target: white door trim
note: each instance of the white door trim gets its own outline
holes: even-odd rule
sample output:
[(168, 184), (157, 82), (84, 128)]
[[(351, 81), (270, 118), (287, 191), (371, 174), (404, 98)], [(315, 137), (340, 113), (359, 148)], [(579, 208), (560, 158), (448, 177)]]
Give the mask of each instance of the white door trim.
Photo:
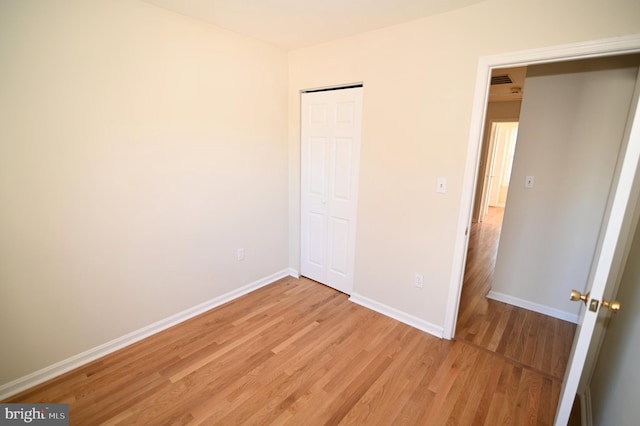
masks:
[(465, 267), (469, 236), (467, 231), (471, 225), (475, 187), (479, 170), (479, 160), (488, 99), (491, 72), (493, 68), (527, 66), (535, 64), (557, 62), (580, 59), (628, 54), (640, 52), (640, 34), (627, 36), (537, 49), (482, 57), (479, 59), (471, 121), (471, 125), (463, 183), (451, 277), (444, 324), (444, 338), (451, 339), (455, 336), (455, 332)]

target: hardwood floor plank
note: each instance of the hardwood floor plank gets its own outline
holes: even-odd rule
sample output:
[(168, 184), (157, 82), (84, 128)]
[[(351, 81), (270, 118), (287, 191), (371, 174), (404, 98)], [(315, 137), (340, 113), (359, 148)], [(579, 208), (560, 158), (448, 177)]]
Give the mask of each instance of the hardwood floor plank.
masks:
[(367, 424), (375, 422), (382, 424), (390, 424), (397, 415), (410, 396), (412, 390), (417, 384), (414, 379), (414, 373), (419, 366), (419, 358), (414, 355), (419, 350), (420, 344), (420, 331), (416, 330), (409, 330), (400, 344), (402, 349), (393, 356), (393, 368), (386, 369), (365, 393), (344, 418), (342, 422), (346, 424)]
[(483, 352), (479, 354), (476, 364), (473, 367), (474, 373), (467, 385), (468, 390), (466, 398), (458, 398), (450, 416), (448, 422), (463, 425), (478, 424), (482, 424), (487, 412), (484, 408), (489, 405), (485, 402), (485, 406), (482, 406), (482, 402), (488, 394), (487, 389), (495, 389), (498, 377), (494, 370), (499, 369), (500, 359), (487, 352)]
[(271, 350), (276, 354), (280, 352), (307, 334), (311, 330), (318, 326), (320, 323), (316, 321), (313, 321), (305, 327), (299, 331), (294, 334), (286, 340)]
[(552, 379), (548, 378), (543, 378), (541, 383), (540, 398), (538, 404), (538, 411), (536, 425), (547, 425), (552, 423), (554, 413), (553, 410), (554, 410), (552, 400)]
[(374, 358), (358, 376), (354, 378), (346, 388), (341, 392), (340, 397), (335, 400), (339, 404), (333, 404), (328, 411), (332, 413), (330, 418), (324, 423), (327, 425), (334, 425), (339, 423), (349, 412), (384, 371), (389, 367), (392, 362), (392, 358), (385, 356)]
[(435, 424), (446, 424), (452, 420), (455, 415), (453, 411), (456, 404), (460, 399), (467, 400), (471, 381), (475, 375), (474, 366), (477, 368), (477, 359), (482, 355), (479, 350), (471, 346), (460, 344), (464, 347), (457, 361), (452, 366), (452, 370), (451, 380), (440, 390), (436, 394), (436, 398), (428, 415), (428, 419)]
[(537, 422), (537, 418), (539, 410), (540, 399), (540, 395), (542, 388), (543, 376), (533, 374), (529, 388), (528, 398), (527, 403), (527, 410), (525, 414), (526, 418), (526, 424), (531, 425), (535, 425)]
[(481, 343), (481, 345), (492, 351), (500, 353), (498, 349), (504, 335), (505, 335), (509, 319), (513, 310), (514, 310), (512, 306), (502, 303), (494, 301), (490, 301), (492, 309), (496, 314), (498, 321), (489, 341)]
[(444, 361), (452, 347), (455, 346), (455, 342), (440, 341), (429, 345), (429, 350), (421, 357), (422, 367), (416, 375), (419, 380), (418, 384), (413, 391), (409, 399), (393, 422), (394, 425), (411, 425), (418, 419), (426, 419), (429, 411), (435, 399), (435, 392), (430, 391), (429, 387), (432, 382), (440, 366)]
[(507, 387), (512, 371), (512, 365), (508, 362), (502, 359), (502, 367), (499, 374), (498, 382), (490, 403), (486, 420), (484, 424), (489, 425), (498, 424), (502, 410), (507, 401)]
[[(498, 357), (489, 357), (489, 362), (486, 368), (488, 372), (488, 376), (486, 380), (479, 379), (477, 383), (480, 386), (484, 386), (481, 390), (477, 391), (482, 393), (482, 397), (475, 408), (471, 407), (466, 407), (461, 418), (461, 424), (484, 425), (488, 417), (490, 404), (494, 394), (497, 388), (500, 377), (500, 372), (502, 364), (504, 364), (504, 360)], [(473, 412), (473, 418), (471, 416)]]
[(148, 398), (153, 395), (162, 392), (164, 388), (170, 385), (159, 375), (155, 375), (147, 378), (143, 381), (138, 382), (135, 387), (129, 388), (125, 397), (120, 393), (113, 393), (110, 398), (106, 398), (98, 404), (100, 410), (93, 410), (89, 409), (81, 410), (80, 407), (74, 407), (71, 414), (74, 419), (74, 423), (91, 425), (94, 424), (101, 424), (114, 417), (131, 405)]
[(514, 365), (510, 366), (511, 370), (512, 370), (506, 388), (505, 394), (506, 400), (501, 409), (500, 418), (496, 424), (515, 425), (515, 420), (517, 403), (518, 391), (523, 370), (522, 368)]

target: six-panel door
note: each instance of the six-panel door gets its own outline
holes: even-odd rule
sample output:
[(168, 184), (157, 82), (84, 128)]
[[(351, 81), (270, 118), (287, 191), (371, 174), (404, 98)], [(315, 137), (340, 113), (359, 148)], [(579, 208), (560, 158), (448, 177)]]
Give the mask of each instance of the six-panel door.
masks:
[(358, 177), (361, 137), (362, 103), (362, 88), (344, 89), (306, 93), (302, 93), (301, 184), (301, 275), (305, 276), (348, 294), (352, 294), (355, 245)]

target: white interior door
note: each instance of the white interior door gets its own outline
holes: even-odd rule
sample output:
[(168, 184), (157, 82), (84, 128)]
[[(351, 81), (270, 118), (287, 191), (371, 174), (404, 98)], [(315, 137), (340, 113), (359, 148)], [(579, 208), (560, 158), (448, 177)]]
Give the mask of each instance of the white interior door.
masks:
[(357, 197), (361, 136), (362, 106), (362, 87), (302, 93), (301, 155), (301, 275), (330, 286), (344, 293), (351, 294), (353, 290), (353, 276), (355, 252)]
[(518, 126), (518, 122), (499, 122), (493, 124), (494, 128), (492, 132), (494, 150), (491, 160), (490, 175), (489, 206), (501, 207), (505, 207), (508, 188), (515, 149)]
[(604, 225), (600, 248), (594, 259), (585, 306), (581, 312), (565, 377), (556, 414), (555, 425), (559, 426), (567, 424), (571, 410), (590, 349), (598, 350), (590, 344), (598, 323), (599, 311), (608, 312), (602, 305), (604, 298), (614, 298), (617, 272), (615, 268), (616, 260), (628, 236), (624, 232), (632, 222), (635, 204), (638, 194), (637, 174), (640, 163), (640, 115), (638, 105), (639, 84), (637, 83), (628, 121), (623, 147), (626, 145), (617, 181), (612, 192), (613, 196), (608, 219)]
[(516, 145), (519, 122), (511, 122), (509, 123), (501, 123), (501, 129), (505, 129), (504, 144), (504, 149), (502, 156), (499, 191), (497, 203), (497, 206), (505, 208), (508, 190)]
[(495, 174), (497, 153), (499, 149), (497, 136), (498, 132), (498, 123), (493, 121), (491, 128), (491, 133), (489, 141), (489, 147), (487, 161), (488, 161), (486, 169), (485, 180), (485, 191), (483, 195), (482, 218), (488, 213), (488, 209), (491, 204), (493, 189), (495, 186)]
[(488, 145), (487, 163), (484, 172), (484, 181), (480, 203), (479, 216), (478, 220), (482, 222), (488, 211), (489, 206), (505, 207), (511, 170), (515, 148), (519, 123), (515, 121), (507, 122), (492, 122), (490, 135), (487, 141)]

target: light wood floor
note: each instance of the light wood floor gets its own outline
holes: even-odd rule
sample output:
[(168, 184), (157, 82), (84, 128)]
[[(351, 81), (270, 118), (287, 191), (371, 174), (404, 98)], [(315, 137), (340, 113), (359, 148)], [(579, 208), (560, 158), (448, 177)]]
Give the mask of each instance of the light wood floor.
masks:
[(69, 402), (71, 425), (121, 424), (125, 425), (190, 424), (256, 425), (273, 424), (443, 425), (552, 424), (574, 326), (483, 298), (489, 286), (496, 232), (490, 220), (472, 229), (472, 243), (456, 341), (441, 340), (348, 301), (347, 296), (310, 280), (287, 278), (14, 397), (4, 402)]

